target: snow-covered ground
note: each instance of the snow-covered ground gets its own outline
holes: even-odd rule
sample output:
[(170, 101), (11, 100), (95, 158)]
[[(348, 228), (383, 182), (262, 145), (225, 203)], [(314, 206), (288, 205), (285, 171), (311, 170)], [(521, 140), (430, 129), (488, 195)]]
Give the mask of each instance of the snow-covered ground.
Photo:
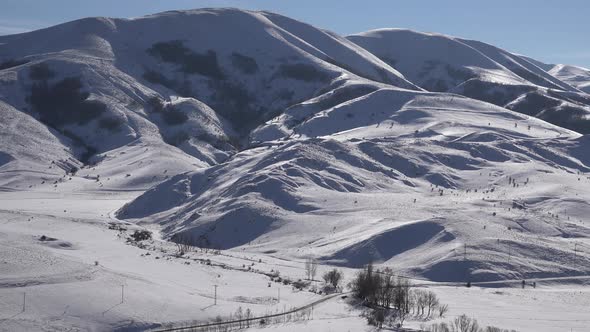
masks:
[[(450, 309), (444, 321), (465, 313), (484, 324), (522, 331), (589, 331), (590, 214), (590, 95), (584, 92), (588, 72), (581, 67), (548, 65), (477, 41), (397, 29), (376, 30), (345, 38), (278, 14), (230, 9), (205, 9), (162, 13), (134, 19), (88, 18), (25, 34), (0, 37), (0, 331), (132, 331), (230, 318), (239, 308), (264, 316), (324, 299), (318, 279), (302, 291), (276, 279), (305, 279), (305, 260), (311, 257), (320, 262), (318, 276), (335, 266), (344, 272), (346, 284), (368, 262), (390, 269), (437, 293)], [(270, 325), (267, 330), (372, 331), (362, 316), (363, 308), (338, 295), (316, 306), (311, 320)], [(140, 230), (152, 231), (153, 239), (130, 242), (131, 235)], [(189, 242), (202, 248), (181, 255), (175, 242)], [(414, 329), (443, 319), (427, 321), (412, 316), (405, 325)], [(520, 289), (523, 278), (538, 285)]]
[[(148, 329), (162, 323), (212, 319), (218, 315), (226, 318), (240, 307), (251, 310), (254, 314), (272, 313), (311, 302), (322, 297), (306, 291), (294, 291), (292, 287), (273, 282), (261, 272), (280, 271), (281, 277), (304, 278), (303, 262), (239, 250), (223, 251), (219, 254), (205, 253), (190, 253), (184, 258), (176, 258), (174, 246), (156, 241), (145, 250), (126, 243), (124, 233), (108, 228), (113, 211), (139, 193), (108, 192), (74, 193), (65, 190), (58, 193), (41, 192), (0, 193), (0, 246), (2, 273), (0, 280), (0, 330), (5, 331), (88, 331)], [(480, 323), (524, 331), (554, 331), (561, 330), (588, 331), (590, 291), (580, 284), (564, 285), (557, 281), (538, 281), (536, 289), (461, 287), (438, 286), (434, 282), (430, 287), (450, 309), (444, 320), (452, 319), (456, 315), (467, 314), (478, 319)], [(264, 328), (281, 331), (295, 331), (304, 328), (311, 331), (371, 331), (362, 315), (362, 309), (350, 305), (347, 300), (337, 297), (315, 308), (312, 320), (274, 325)], [(410, 318), (405, 325), (417, 329), (423, 324), (433, 323)], [(347, 282), (354, 276), (354, 269), (344, 269)], [(214, 305), (214, 285), (218, 285), (217, 305)], [(203, 264), (194, 259), (211, 259), (212, 265)], [(42, 235), (56, 240), (40, 241)], [(330, 267), (321, 264), (320, 273)], [(26, 305), (23, 313), (23, 297), (26, 293)], [(124, 291), (124, 300), (121, 304), (121, 287)], [(244, 265), (258, 271), (250, 273)]]

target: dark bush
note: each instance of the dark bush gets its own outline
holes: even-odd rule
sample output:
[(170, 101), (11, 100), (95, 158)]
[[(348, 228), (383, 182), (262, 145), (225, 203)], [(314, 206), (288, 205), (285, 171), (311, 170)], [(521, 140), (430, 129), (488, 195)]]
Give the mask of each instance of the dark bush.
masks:
[(174, 81), (167, 78), (167, 77), (160, 73), (153, 70), (148, 69), (143, 75), (143, 78), (149, 82), (155, 84), (159, 84), (170, 89), (174, 90), (174, 89), (176, 85)]
[(223, 75), (217, 60), (217, 56), (215, 51), (209, 50), (206, 54), (202, 54), (192, 53), (187, 56), (183, 65), (183, 72), (193, 74), (198, 74), (209, 77), (217, 79), (223, 79)]
[(259, 69), (258, 65), (254, 58), (249, 57), (236, 52), (233, 52), (231, 56), (232, 64), (241, 71), (246, 74), (252, 74), (256, 73)]
[(242, 109), (248, 108), (248, 104), (254, 100), (246, 88), (242, 85), (228, 81), (214, 81), (209, 85), (215, 92), (212, 98), (218, 103), (222, 103), (228, 105), (226, 106), (236, 111)]
[(182, 63), (190, 50), (184, 46), (182, 41), (178, 40), (173, 40), (173, 41), (154, 43), (152, 47), (147, 50), (147, 53), (162, 60), (162, 61), (172, 63)]
[(51, 79), (51, 78), (55, 77), (55, 74), (46, 63), (40, 63), (30, 67), (29, 77), (33, 80), (44, 81)]
[(362, 300), (372, 302), (376, 295), (376, 290), (380, 287), (381, 283), (381, 279), (379, 273), (374, 273), (373, 264), (368, 264), (365, 269), (357, 273), (356, 277), (352, 283), (352, 289), (355, 296), (356, 297)]
[(449, 88), (446, 81), (438, 79), (430, 79), (423, 83), (421, 87), (429, 91), (438, 92), (444, 92), (448, 91)]
[(29, 62), (29, 60), (23, 59), (10, 59), (0, 63), (0, 70), (2, 70), (15, 67), (20, 65), (25, 64)]
[(212, 97), (214, 109), (226, 118), (229, 119), (241, 129), (246, 130), (252, 126), (256, 126), (262, 121), (263, 113), (252, 108), (251, 105), (255, 100), (248, 90), (241, 84), (224, 80), (222, 81), (210, 81), (210, 87), (214, 92)]
[(139, 241), (148, 240), (152, 238), (152, 235), (150, 231), (144, 230), (136, 230), (131, 236), (131, 238), (135, 241)]
[(82, 91), (82, 84), (79, 77), (68, 77), (51, 86), (45, 81), (34, 83), (31, 88), (31, 93), (28, 99), (33, 108), (40, 116), (42, 121), (53, 126), (60, 126), (71, 123), (84, 124), (97, 117), (107, 108), (102, 102), (94, 100), (88, 100), (89, 93)]
[(425, 78), (427, 76), (438, 67), (442, 66), (442, 62), (438, 60), (428, 60), (426, 61), (425, 61), (423, 66), (417, 76), (421, 79)]
[(103, 118), (99, 120), (99, 125), (101, 128), (109, 130), (113, 132), (119, 130), (122, 124), (122, 120), (118, 118), (114, 117), (106, 117), (108, 118)]
[(218, 64), (216, 52), (210, 49), (206, 54), (199, 54), (184, 46), (183, 42), (179, 40), (174, 40), (172, 41), (155, 43), (147, 51), (147, 53), (165, 62), (176, 64), (180, 66), (179, 70), (189, 74), (198, 74), (217, 79), (223, 79), (223, 74)]
[(342, 272), (336, 269), (334, 269), (325, 273), (323, 276), (324, 281), (328, 284), (329, 284), (336, 289), (339, 285), (341, 280), (342, 280), (343, 276)]
[(159, 112), (163, 111), (165, 106), (163, 101), (159, 98), (155, 96), (149, 98), (147, 102), (148, 108), (150, 111), (155, 112)]
[(85, 165), (89, 164), (90, 158), (97, 153), (97, 149), (87, 144), (80, 137), (70, 131), (66, 129), (62, 129), (61, 131), (63, 135), (69, 138), (76, 144), (84, 148), (84, 150), (81, 154), (78, 159)]
[(166, 107), (162, 113), (162, 117), (166, 124), (171, 125), (179, 125), (184, 123), (188, 120), (188, 116), (183, 112), (178, 110), (173, 107)]
[(181, 131), (173, 135), (164, 137), (164, 139), (166, 143), (174, 146), (178, 146), (187, 141), (190, 139), (190, 135), (185, 131)]
[(292, 282), (293, 287), (297, 288), (295, 289), (300, 289), (300, 290), (310, 285), (310, 282), (308, 281), (304, 281), (300, 279), (299, 280)]
[(281, 77), (288, 78), (308, 82), (325, 82), (330, 80), (329, 76), (326, 72), (318, 70), (317, 68), (311, 65), (302, 63), (298, 63), (296, 64), (281, 64), (278, 70), (276, 75)]

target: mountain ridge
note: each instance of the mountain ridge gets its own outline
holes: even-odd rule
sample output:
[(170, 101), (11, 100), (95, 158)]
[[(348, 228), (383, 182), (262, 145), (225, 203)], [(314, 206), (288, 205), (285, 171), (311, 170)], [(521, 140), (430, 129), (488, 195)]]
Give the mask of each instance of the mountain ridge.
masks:
[[(586, 76), (571, 67), (549, 66), (478, 41), (398, 29), (380, 29), (345, 37), (278, 14), (234, 9), (200, 9), (166, 12), (132, 19), (88, 18), (29, 33), (0, 37), (0, 109), (3, 113), (0, 153), (0, 187), (4, 190), (71, 192), (134, 190), (141, 194), (114, 213), (118, 219), (154, 228), (165, 239), (219, 249), (266, 253), (301, 259), (311, 255), (328, 264), (357, 267), (372, 261), (396, 267), (406, 273), (439, 281), (462, 281), (466, 275), (478, 281), (544, 276), (561, 277), (576, 274), (568, 257), (571, 238), (587, 237), (589, 229), (582, 221), (589, 208), (585, 203), (589, 164), (590, 96), (582, 91)], [(468, 262), (461, 258), (457, 249), (467, 245), (481, 253)], [(586, 256), (578, 262), (580, 272), (590, 271), (590, 259)], [(31, 135), (23, 145), (23, 130)], [(515, 258), (506, 264), (507, 252)]]

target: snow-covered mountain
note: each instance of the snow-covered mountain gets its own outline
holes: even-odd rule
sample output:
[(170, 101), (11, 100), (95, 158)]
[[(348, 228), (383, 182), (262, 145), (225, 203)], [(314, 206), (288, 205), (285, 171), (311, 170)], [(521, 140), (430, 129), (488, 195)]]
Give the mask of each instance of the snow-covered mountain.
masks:
[(439, 281), (490, 280), (545, 276), (566, 277), (590, 271), (590, 255), (579, 255), (572, 261), (572, 239), (587, 240), (590, 231), (583, 220), (588, 213), (589, 150), (590, 96), (584, 92), (588, 71), (564, 66), (544, 67), (535, 61), (480, 42), (440, 35), (393, 29), (371, 31), (346, 38), (278, 14), (230, 9), (202, 9), (162, 13), (133, 19), (88, 18), (28, 33), (0, 37), (0, 136), (0, 185), (3, 191), (106, 191), (137, 190), (142, 194), (116, 211), (117, 218), (156, 229), (163, 238), (203, 246), (299, 259), (313, 255), (326, 264), (358, 267), (372, 260), (406, 273)]
[(561, 71), (562, 65), (551, 68), (533, 59), (508, 52), (486, 43), (433, 33), (423, 33), (401, 29), (380, 29), (349, 36), (350, 40), (368, 50), (398, 70), (407, 78), (421, 87), (429, 91), (449, 92), (488, 102), (543, 119), (554, 124), (583, 133), (590, 133), (590, 124), (587, 119), (590, 114), (590, 100), (584, 89), (588, 74), (579, 68), (569, 67)]
[(395, 70), (365, 50), (339, 36), (275, 14), (228, 9), (204, 10), (170, 12), (134, 19), (88, 18), (29, 33), (0, 37), (0, 95), (5, 103), (36, 118), (42, 126), (50, 128), (71, 157), (87, 162), (93, 155), (113, 150), (140, 140), (160, 141), (178, 148), (171, 150), (195, 157), (199, 164), (215, 165), (246, 144), (249, 131), (261, 123), (280, 114), (289, 106), (335, 89), (351, 90), (349, 98), (390, 85), (418, 90)]
[(549, 73), (563, 81), (569, 84), (578, 88), (578, 89), (587, 93), (590, 93), (590, 71), (589, 69), (577, 66), (559, 64), (554, 66), (548, 70)]

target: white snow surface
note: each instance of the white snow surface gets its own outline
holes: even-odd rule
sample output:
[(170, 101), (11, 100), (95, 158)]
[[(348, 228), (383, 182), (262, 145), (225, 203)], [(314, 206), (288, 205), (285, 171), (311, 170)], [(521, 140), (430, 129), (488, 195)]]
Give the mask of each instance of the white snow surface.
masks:
[[(232, 9), (200, 9), (162, 13), (133, 19), (89, 18), (19, 35), (0, 36), (0, 331), (139, 331), (230, 317), (240, 307), (262, 315), (308, 304), (325, 296), (309, 291), (324, 284), (316, 279), (306, 291), (271, 281), (272, 274), (293, 280), (305, 278), (304, 261), (311, 256), (320, 263), (318, 275), (335, 267), (343, 270), (347, 284), (359, 269), (371, 261), (436, 292), (450, 308), (446, 318), (427, 321), (412, 316), (404, 326), (411, 328), (468, 314), (483, 324), (521, 331), (589, 331), (590, 215), (590, 158), (588, 70), (568, 65), (548, 65), (480, 42), (436, 34), (397, 29), (378, 29), (346, 38), (278, 14)], [(365, 309), (339, 296), (315, 307), (312, 320), (268, 326), (278, 331), (374, 331), (361, 315)], [(203, 248), (179, 255), (176, 242), (188, 242)], [(149, 230), (154, 238), (138, 242), (128, 240), (138, 230)], [(67, 98), (82, 98), (72, 112), (68, 110)], [(519, 289), (522, 279), (537, 283), (537, 288)], [(97, 114), (85, 116), (97, 102), (104, 106)], [(475, 283), (470, 289), (463, 286), (467, 279)]]
[(582, 67), (569, 65), (560, 64), (556, 65), (549, 70), (549, 73), (563, 81), (568, 83), (587, 93), (590, 93), (590, 70), (586, 68)]
[(590, 130), (584, 122), (590, 115), (590, 98), (587, 93), (588, 73), (582, 68), (560, 65), (554, 67), (525, 56), (518, 55), (482, 42), (434, 33), (426, 33), (402, 29), (377, 29), (349, 36), (347, 38), (370, 51), (387, 63), (399, 70), (405, 77), (428, 91), (451, 92), (512, 109), (518, 112), (534, 116), (563, 127), (587, 134)]

